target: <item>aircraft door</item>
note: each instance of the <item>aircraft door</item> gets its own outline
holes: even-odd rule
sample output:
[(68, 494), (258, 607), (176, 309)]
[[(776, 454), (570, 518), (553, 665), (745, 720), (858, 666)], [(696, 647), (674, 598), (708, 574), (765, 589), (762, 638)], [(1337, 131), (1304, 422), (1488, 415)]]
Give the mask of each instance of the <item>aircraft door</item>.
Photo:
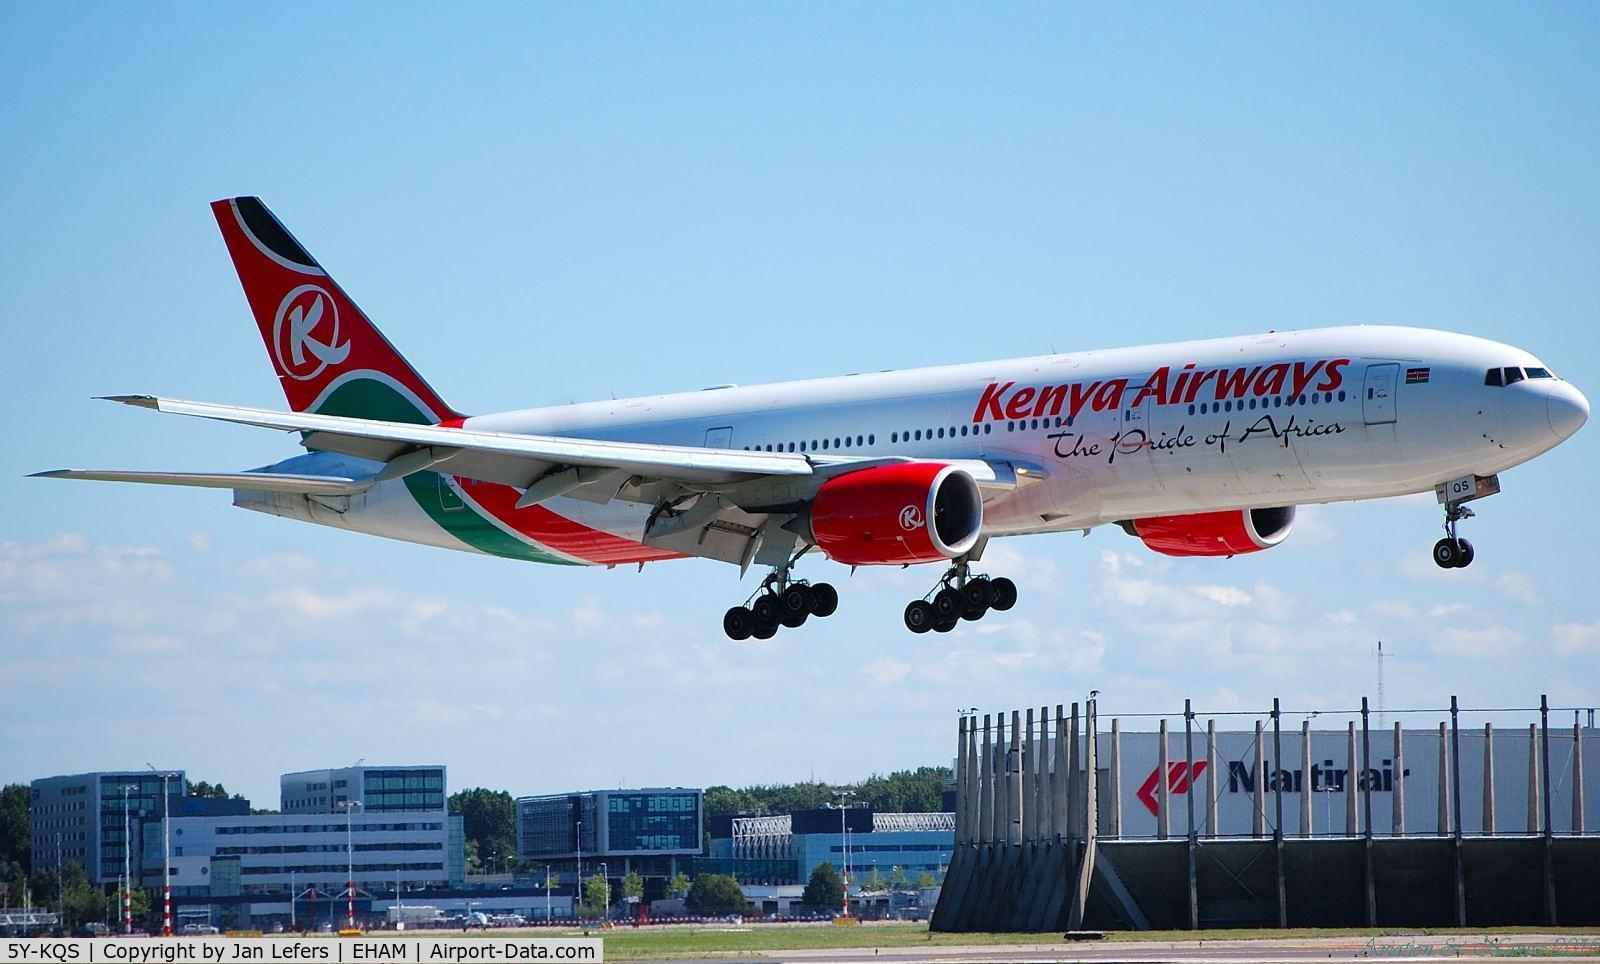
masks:
[(1364, 423), (1370, 425), (1393, 423), (1397, 420), (1395, 392), (1400, 365), (1393, 363), (1367, 365), (1365, 374), (1363, 398)]

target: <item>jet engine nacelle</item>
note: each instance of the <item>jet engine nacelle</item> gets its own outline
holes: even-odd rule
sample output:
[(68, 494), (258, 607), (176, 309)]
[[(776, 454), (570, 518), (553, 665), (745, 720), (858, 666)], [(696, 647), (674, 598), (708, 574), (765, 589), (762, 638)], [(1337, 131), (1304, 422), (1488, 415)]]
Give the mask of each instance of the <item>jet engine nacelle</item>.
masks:
[(1283, 541), (1291, 531), (1295, 508), (1290, 506), (1137, 519), (1123, 525), (1154, 551), (1171, 556), (1230, 556), (1267, 549)]
[(833, 560), (848, 565), (902, 564), (932, 562), (957, 557), (972, 549), (979, 536), (982, 522), (982, 500), (976, 481), (967, 471), (944, 463), (916, 462), (867, 468), (830, 479), (819, 488), (811, 504), (808, 518), (812, 541)]

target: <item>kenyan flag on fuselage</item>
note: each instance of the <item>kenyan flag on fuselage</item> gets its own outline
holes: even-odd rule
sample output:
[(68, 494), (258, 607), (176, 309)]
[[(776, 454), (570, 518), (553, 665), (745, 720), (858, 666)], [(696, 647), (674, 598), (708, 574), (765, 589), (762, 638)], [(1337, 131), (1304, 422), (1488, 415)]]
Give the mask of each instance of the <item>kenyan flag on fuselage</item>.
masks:
[[(447, 405), (258, 198), (240, 197), (214, 202), (212, 208), (289, 405), (295, 411), (418, 424), (460, 424), (462, 417)], [(584, 526), (541, 505), (516, 510), (517, 489), (486, 483), (463, 484), (453, 477), (422, 471), (404, 477), (405, 487), (420, 508), (439, 526), (473, 550), (516, 559), (570, 565), (642, 561), (671, 557), (620, 537)]]

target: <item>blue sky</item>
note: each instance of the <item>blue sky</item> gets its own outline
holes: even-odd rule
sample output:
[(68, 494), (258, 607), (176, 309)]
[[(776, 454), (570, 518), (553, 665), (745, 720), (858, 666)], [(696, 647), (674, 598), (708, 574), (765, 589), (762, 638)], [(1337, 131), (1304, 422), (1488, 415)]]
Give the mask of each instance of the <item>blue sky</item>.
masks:
[(0, 456), (0, 780), (156, 762), (274, 801), (279, 771), (367, 760), (447, 762), (454, 783), (540, 793), (590, 786), (838, 779), (948, 759), (955, 708), (1057, 703), (1100, 688), (1104, 713), (1198, 706), (1348, 707), (1375, 690), (1374, 640), (1386, 640), (1389, 705), (1491, 704), (1600, 703), (1600, 609), (1593, 592), (1594, 519), (1585, 494), (1600, 470), (1595, 428), (1512, 473), (1466, 529), (1479, 551), (1471, 570), (1439, 573), (1427, 559), (1440, 514), (1429, 498), (1309, 509), (1284, 547), (1231, 561), (1163, 560), (1116, 530), (1008, 541), (987, 560), (1023, 586), (1018, 608), (947, 636), (909, 636), (898, 613), (937, 573), (824, 570), (842, 589), (839, 615), (764, 643), (726, 641), (719, 614), (748, 591), (728, 568), (695, 561), (613, 572), (541, 567), (372, 540), (230, 509), (225, 493), (44, 482), (21, 475), (61, 466), (238, 470), (294, 454), (284, 436), (113, 407), (90, 396), (133, 391), (272, 407), (283, 404), (206, 203), (231, 194), (259, 193), (454, 406), (468, 413), (631, 394), (1326, 324), (1401, 323), (1451, 328), (1528, 347), (1592, 397), (1600, 393), (1600, 108), (1600, 8), (1593, 4), (1104, 5), (474, 5), (444, 13), (430, 5), (0, 5), (0, 373), (16, 416)]

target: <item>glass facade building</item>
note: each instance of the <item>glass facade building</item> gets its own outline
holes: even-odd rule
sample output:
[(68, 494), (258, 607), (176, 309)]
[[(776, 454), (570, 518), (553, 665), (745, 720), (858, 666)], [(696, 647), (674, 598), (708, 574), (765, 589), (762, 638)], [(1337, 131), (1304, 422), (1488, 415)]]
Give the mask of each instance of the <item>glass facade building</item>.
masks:
[(701, 790), (669, 787), (665, 789), (611, 790), (517, 798), (518, 857), (536, 861), (578, 857), (641, 856), (668, 854), (699, 855), (702, 829)]
[(285, 813), (303, 814), (320, 813), (343, 813), (346, 805), (354, 801), (362, 812), (385, 813), (446, 810), (446, 772), (444, 766), (418, 766), (398, 767), (356, 766), (336, 769), (304, 771), (284, 774), (280, 777), (280, 809)]
[[(130, 844), (124, 837), (124, 796), (128, 813), (127, 825), (133, 848), (128, 860), (136, 878), (140, 869), (140, 827), (148, 823), (159, 826), (163, 811), (161, 776), (149, 770), (104, 772), (48, 777), (30, 782), (31, 866), (50, 869), (78, 862), (92, 881), (101, 885), (119, 882), (123, 873), (125, 848)], [(171, 813), (176, 816), (181, 810), (187, 784), (183, 771), (168, 780)]]

